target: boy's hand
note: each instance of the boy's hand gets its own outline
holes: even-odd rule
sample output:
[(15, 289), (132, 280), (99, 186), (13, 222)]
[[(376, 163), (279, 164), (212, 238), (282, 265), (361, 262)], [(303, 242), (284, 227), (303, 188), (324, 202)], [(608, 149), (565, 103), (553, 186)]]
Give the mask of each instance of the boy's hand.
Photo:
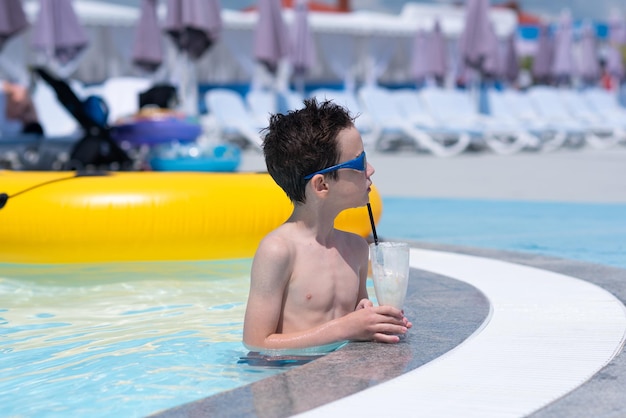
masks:
[(355, 311), (344, 318), (348, 321), (350, 340), (373, 341), (389, 343), (396, 343), (400, 341), (399, 335), (404, 335), (412, 325), (404, 316), (401, 310), (388, 306), (382, 306), (374, 307), (372, 302), (366, 299), (364, 299), (359, 302)]
[(366, 298), (363, 298), (358, 304), (355, 310), (364, 309), (362, 308), (370, 307), (374, 307), (373, 302)]
[[(374, 305), (372, 301), (366, 298), (363, 298), (358, 304), (355, 310), (364, 309), (364, 308), (373, 307)], [(411, 328), (412, 327), (412, 323), (405, 317), (403, 317), (404, 326), (407, 328)], [(403, 316), (404, 315), (404, 311), (402, 311)]]

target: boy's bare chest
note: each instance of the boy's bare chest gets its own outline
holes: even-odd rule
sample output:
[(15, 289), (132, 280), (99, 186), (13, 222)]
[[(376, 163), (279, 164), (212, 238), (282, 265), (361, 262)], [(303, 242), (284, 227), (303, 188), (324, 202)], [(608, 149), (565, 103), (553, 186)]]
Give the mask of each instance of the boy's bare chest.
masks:
[(339, 253), (329, 252), (317, 257), (311, 256), (305, 262), (299, 263), (298, 269), (294, 271), (289, 283), (288, 296), (291, 302), (312, 309), (319, 309), (324, 310), (338, 307), (354, 309), (358, 295), (359, 283), (358, 270), (352, 263)]

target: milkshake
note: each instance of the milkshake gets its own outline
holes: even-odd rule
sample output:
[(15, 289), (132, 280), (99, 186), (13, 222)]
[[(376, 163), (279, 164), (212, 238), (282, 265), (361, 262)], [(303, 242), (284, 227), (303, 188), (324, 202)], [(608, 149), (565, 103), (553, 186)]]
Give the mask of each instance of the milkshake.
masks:
[(377, 245), (372, 243), (370, 246), (370, 257), (372, 268), (372, 278), (377, 299), (379, 305), (387, 305), (402, 309), (406, 295), (408, 285), (409, 269), (409, 247), (407, 243), (391, 242), (382, 242)]

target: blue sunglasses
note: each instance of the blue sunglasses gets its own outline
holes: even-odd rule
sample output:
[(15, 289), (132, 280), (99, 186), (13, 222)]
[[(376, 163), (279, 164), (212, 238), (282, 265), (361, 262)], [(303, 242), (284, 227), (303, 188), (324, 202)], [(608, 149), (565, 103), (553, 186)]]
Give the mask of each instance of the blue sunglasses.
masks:
[(360, 155), (353, 159), (309, 174), (304, 177), (305, 180), (309, 180), (314, 176), (318, 174), (324, 174), (333, 171), (346, 168), (355, 170), (360, 171), (366, 171), (367, 166), (366, 155), (364, 150)]

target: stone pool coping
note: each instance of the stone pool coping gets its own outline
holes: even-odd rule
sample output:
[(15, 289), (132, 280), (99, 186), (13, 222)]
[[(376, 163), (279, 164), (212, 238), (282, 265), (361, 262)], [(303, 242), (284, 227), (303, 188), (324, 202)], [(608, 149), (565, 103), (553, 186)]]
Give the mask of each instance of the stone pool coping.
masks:
[[(414, 327), (404, 341), (396, 345), (369, 343), (352, 343), (338, 351), (278, 375), (232, 390), (166, 410), (153, 416), (163, 417), (218, 416), (227, 417), (241, 416), (284, 417), (303, 412), (363, 390), (408, 372), (442, 355), (462, 342), (481, 326), (489, 313), (489, 303), (482, 293), (466, 283), (420, 270), (412, 269), (405, 314), (414, 322)], [(626, 411), (626, 357), (622, 353), (586, 383), (565, 396), (534, 413), (534, 417), (562, 417), (613, 416), (619, 411)], [(626, 300), (626, 270), (594, 264), (524, 253), (413, 242), (413, 247), (492, 258), (574, 276), (595, 284), (609, 291), (624, 304)]]

